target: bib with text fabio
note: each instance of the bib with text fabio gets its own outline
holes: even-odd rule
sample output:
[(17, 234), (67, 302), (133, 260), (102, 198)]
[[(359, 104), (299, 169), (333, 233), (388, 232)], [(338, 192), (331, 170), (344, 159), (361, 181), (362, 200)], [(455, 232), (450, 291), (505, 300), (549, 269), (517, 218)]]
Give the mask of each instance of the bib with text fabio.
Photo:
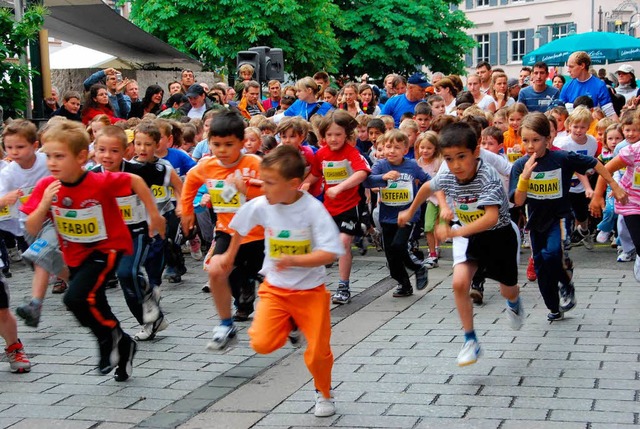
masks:
[(454, 202), (454, 210), (458, 218), (462, 224), (467, 224), (471, 223), (481, 217), (485, 214), (485, 210), (478, 207), (477, 201), (472, 202)]
[(143, 204), (137, 196), (137, 194), (125, 197), (120, 197), (116, 198), (117, 203), (122, 217), (126, 225), (134, 225), (146, 221), (146, 211)]
[(52, 211), (57, 232), (64, 239), (70, 242), (79, 243), (94, 243), (103, 240), (107, 238), (106, 228), (102, 211), (100, 204), (92, 207), (81, 209), (67, 209), (56, 207), (52, 208)]
[(527, 192), (527, 197), (539, 200), (557, 199), (562, 197), (561, 177), (561, 168), (549, 171), (541, 172), (533, 172), (529, 180), (529, 184)]
[(211, 200), (211, 204), (215, 213), (236, 213), (246, 201), (246, 196), (240, 192), (237, 191), (235, 187), (226, 183), (225, 180), (215, 180), (209, 179), (205, 181)]
[(265, 238), (268, 254), (271, 259), (278, 259), (284, 255), (302, 255), (311, 253), (312, 249), (312, 232), (310, 228), (306, 229), (294, 229), (290, 230), (284, 229), (265, 228)]
[(403, 181), (389, 181), (387, 187), (380, 189), (380, 201), (387, 206), (404, 206), (411, 203), (413, 200), (413, 186), (411, 182)]
[(331, 185), (335, 185), (342, 182), (352, 175), (351, 163), (347, 160), (343, 160), (341, 161), (323, 161), (322, 166), (323, 175), (325, 180), (327, 184)]

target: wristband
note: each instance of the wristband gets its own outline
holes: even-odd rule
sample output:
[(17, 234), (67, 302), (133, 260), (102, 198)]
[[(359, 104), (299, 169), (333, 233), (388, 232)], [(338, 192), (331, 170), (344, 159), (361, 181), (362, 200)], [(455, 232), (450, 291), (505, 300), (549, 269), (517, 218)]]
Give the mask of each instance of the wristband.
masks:
[(525, 179), (519, 178), (519, 180), (517, 184), (517, 190), (521, 192), (526, 192), (528, 191), (529, 183), (529, 179)]

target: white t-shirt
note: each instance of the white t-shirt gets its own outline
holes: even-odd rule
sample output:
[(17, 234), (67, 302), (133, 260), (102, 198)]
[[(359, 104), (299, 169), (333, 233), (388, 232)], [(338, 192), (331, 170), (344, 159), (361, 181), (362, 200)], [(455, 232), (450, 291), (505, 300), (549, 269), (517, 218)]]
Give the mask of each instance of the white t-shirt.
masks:
[(275, 264), (280, 254), (306, 254), (316, 250), (322, 250), (339, 256), (345, 253), (336, 224), (321, 202), (305, 191), (299, 200), (289, 205), (280, 204), (270, 205), (265, 196), (256, 197), (243, 205), (233, 218), (229, 226), (241, 235), (246, 235), (255, 225), (262, 225), (265, 229), (265, 256), (263, 266), (260, 272), (271, 285), (284, 289), (301, 290), (313, 289), (323, 284), (325, 280), (325, 266), (309, 268), (295, 267), (276, 272)]
[(202, 119), (202, 117), (206, 111), (206, 104), (204, 104), (199, 108), (195, 108), (193, 107), (188, 111), (187, 116), (190, 118)]
[(35, 163), (30, 169), (23, 169), (17, 162), (12, 162), (0, 171), (0, 196), (4, 196), (8, 193), (17, 189), (21, 189), (23, 196), (10, 208), (11, 218), (0, 221), (0, 229), (7, 231), (19, 236), (24, 234), (22, 224), (27, 216), (19, 210), (33, 190), (38, 181), (42, 178), (50, 175), (46, 163), (46, 154), (37, 151)]
[[(595, 157), (598, 146), (596, 139), (592, 135), (587, 135), (587, 142), (584, 144), (580, 144), (574, 141), (570, 134), (566, 136), (566, 137), (556, 143), (554, 140), (554, 145), (563, 150), (573, 152), (584, 155)], [(571, 183), (570, 193), (581, 193), (586, 191), (584, 187), (575, 174), (573, 175)]]
[(485, 94), (481, 100), (477, 103), (477, 107), (483, 110), (484, 111), (489, 111), (489, 106), (491, 106), (495, 102), (494, 98), (487, 94)]

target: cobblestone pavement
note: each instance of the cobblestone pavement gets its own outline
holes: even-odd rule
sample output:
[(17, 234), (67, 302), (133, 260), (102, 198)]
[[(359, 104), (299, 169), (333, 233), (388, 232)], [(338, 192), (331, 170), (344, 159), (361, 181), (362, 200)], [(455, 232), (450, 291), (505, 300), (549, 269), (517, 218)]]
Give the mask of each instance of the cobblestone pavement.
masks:
[[(387, 276), (382, 255), (375, 252), (354, 259), (353, 289), (357, 294), (351, 304), (333, 309), (334, 386), (339, 413), (323, 420), (313, 416), (313, 388), (300, 351), (287, 346), (271, 356), (257, 356), (249, 349), (244, 323), (237, 346), (222, 354), (204, 351), (212, 327), (217, 323), (210, 297), (199, 290), (205, 278), (194, 261), (182, 284), (163, 286), (163, 307), (172, 325), (153, 341), (139, 343), (133, 378), (123, 384), (96, 373), (97, 349), (92, 336), (75, 322), (55, 294), (45, 302), (42, 324), (36, 330), (19, 323), (20, 336), (34, 364), (31, 374), (14, 375), (0, 362), (0, 428), (128, 428), (133, 427), (194, 429), (199, 428), (379, 427), (420, 428), (595, 428), (630, 427), (640, 424), (640, 325), (639, 321), (640, 287), (632, 277), (632, 264), (616, 264), (610, 249), (598, 248), (594, 252), (574, 251), (578, 305), (564, 320), (550, 324), (536, 285), (524, 283), (522, 293), (528, 318), (521, 332), (510, 331), (496, 283), (488, 283), (484, 305), (476, 308), (476, 328), (485, 353), (478, 363), (463, 369), (454, 365), (461, 343), (461, 332), (450, 289), (450, 264), (446, 251), (440, 267), (430, 271), (430, 288), (409, 298), (393, 299), (389, 291), (395, 286)], [(30, 272), (18, 265), (10, 282), (14, 308), (30, 291)], [(118, 289), (108, 291), (110, 301), (128, 333), (138, 330)], [(336, 268), (329, 270), (329, 288), (336, 282)]]

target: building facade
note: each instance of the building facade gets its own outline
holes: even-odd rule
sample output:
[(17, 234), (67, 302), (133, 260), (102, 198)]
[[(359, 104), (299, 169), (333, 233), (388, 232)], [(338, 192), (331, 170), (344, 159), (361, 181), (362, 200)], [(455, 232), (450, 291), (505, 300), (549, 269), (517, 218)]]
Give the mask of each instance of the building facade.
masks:
[[(476, 40), (477, 46), (465, 56), (468, 73), (474, 72), (476, 64), (481, 61), (487, 61), (495, 67), (503, 68), (509, 76), (517, 77), (522, 64), (522, 57), (529, 52), (553, 40), (575, 33), (599, 31), (624, 32), (635, 37), (640, 35), (640, 1), (630, 0), (464, 0), (460, 7), (475, 25), (467, 33)], [(617, 65), (596, 66), (605, 67), (608, 72), (615, 72)], [(640, 72), (640, 63), (631, 63)]]

